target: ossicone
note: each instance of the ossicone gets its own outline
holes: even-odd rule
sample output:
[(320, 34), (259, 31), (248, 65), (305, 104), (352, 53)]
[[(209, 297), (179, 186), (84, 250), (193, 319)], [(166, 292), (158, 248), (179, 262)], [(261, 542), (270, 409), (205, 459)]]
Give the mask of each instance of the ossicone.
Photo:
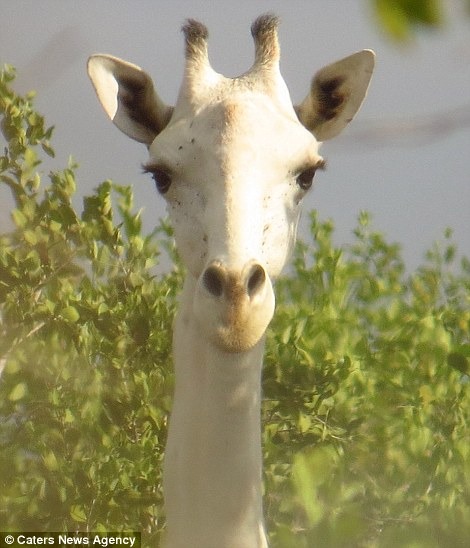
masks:
[(208, 57), (207, 42), (209, 33), (207, 27), (203, 24), (193, 19), (188, 19), (182, 28), (185, 38), (185, 47), (186, 45), (185, 53), (187, 61), (192, 62), (201, 62), (208, 63)]
[(255, 62), (252, 70), (254, 69), (278, 65), (280, 56), (280, 50), (277, 31), (279, 24), (279, 18), (272, 14), (264, 14), (257, 18), (252, 25), (251, 31), (255, 44)]

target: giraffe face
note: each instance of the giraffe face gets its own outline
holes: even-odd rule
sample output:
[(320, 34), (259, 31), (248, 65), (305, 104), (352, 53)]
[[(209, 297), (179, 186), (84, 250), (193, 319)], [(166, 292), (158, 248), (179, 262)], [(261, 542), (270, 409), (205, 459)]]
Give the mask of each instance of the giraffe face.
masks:
[(156, 138), (150, 147), (146, 170), (153, 174), (157, 187), (166, 201), (180, 255), (191, 275), (198, 281), (194, 309), (206, 334), (212, 334), (213, 339), (226, 349), (241, 351), (258, 342), (272, 317), (274, 302), (272, 283), (287, 262), (295, 240), (302, 199), (309, 190), (315, 171), (323, 166), (316, 139), (299, 122), (292, 113), (281, 112), (266, 95), (248, 90), (240, 90), (203, 107), (190, 117), (176, 118)]
[(326, 67), (315, 75), (309, 92), (301, 104), (294, 108), (278, 67), (279, 55), (275, 18), (264, 16), (255, 21), (252, 30), (256, 47), (255, 63), (248, 72), (237, 78), (225, 78), (210, 67), (207, 55), (207, 31), (202, 24), (191, 21), (184, 27), (186, 39), (186, 70), (178, 100), (174, 108), (164, 104), (155, 92), (150, 77), (138, 67), (112, 57), (100, 55), (89, 58), (89, 73), (102, 105), (115, 124), (125, 133), (148, 146), (150, 156), (144, 168), (152, 174), (159, 191), (167, 202), (179, 252), (194, 282), (193, 306), (192, 311), (202, 335), (226, 352), (244, 352), (260, 342), (274, 311), (273, 280), (279, 275), (287, 260), (294, 244), (302, 199), (311, 186), (314, 173), (325, 164), (318, 152), (319, 141), (335, 136), (351, 120), (364, 98), (372, 72), (374, 57), (372, 52), (363, 51)]

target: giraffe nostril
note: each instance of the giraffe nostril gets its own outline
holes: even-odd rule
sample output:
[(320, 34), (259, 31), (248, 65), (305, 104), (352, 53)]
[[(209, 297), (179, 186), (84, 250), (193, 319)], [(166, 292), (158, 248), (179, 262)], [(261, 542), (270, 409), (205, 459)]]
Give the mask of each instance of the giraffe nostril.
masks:
[(248, 294), (250, 298), (254, 297), (258, 291), (262, 288), (265, 282), (266, 278), (266, 273), (263, 267), (258, 264), (256, 264), (251, 267), (248, 277), (246, 286)]
[(207, 292), (212, 296), (217, 298), (224, 297), (228, 299), (238, 298), (244, 292), (251, 300), (258, 294), (265, 284), (267, 276), (265, 269), (259, 263), (253, 263), (249, 264), (239, 273), (230, 272), (221, 264), (216, 262), (207, 267), (202, 276), (202, 285)]
[(221, 297), (224, 291), (225, 279), (225, 272), (220, 266), (216, 265), (212, 265), (206, 269), (203, 275), (202, 281), (204, 286), (210, 294), (216, 297)]

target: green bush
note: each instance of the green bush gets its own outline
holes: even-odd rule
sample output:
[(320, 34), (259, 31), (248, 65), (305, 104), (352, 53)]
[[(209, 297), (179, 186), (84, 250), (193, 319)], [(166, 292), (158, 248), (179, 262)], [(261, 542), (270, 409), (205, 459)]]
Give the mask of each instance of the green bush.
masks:
[[(85, 201), (80, 215), (71, 204), (75, 188), (74, 165), (49, 175), (46, 187), (38, 170), (42, 152), (52, 156), (51, 131), (33, 108), (33, 96), (18, 97), (10, 87), (15, 73), (9, 66), (0, 75), (1, 127), (7, 146), (0, 160), (0, 181), (10, 189), (15, 202), (12, 231), (0, 236), (0, 465), (0, 525), (6, 531), (142, 530), (144, 546), (158, 545), (164, 522), (161, 488), (161, 464), (172, 392), (171, 325), (183, 273), (176, 257), (169, 227), (163, 222), (152, 234), (143, 235), (140, 217), (133, 209), (131, 189), (105, 181)], [(332, 244), (333, 226), (311, 214), (311, 241), (298, 244), (290, 272), (277, 283), (277, 311), (269, 332), (265, 364), (263, 410), (266, 514), (273, 547), (464, 547), (470, 537), (470, 439), (469, 434), (470, 262), (458, 259), (448, 231), (443, 248), (433, 247), (424, 265), (409, 275), (400, 257), (400, 250), (371, 229), (367, 214), (360, 214), (354, 245), (341, 249)], [(176, 262), (171, 274), (156, 276), (153, 272), (162, 251), (169, 252)]]
[[(74, 210), (71, 200), (75, 190), (74, 166), (49, 175), (50, 184), (42, 190), (40, 184), (38, 146), (53, 154), (48, 140), (53, 130), (44, 130), (44, 121), (33, 109), (31, 96), (20, 98), (8, 87), (14, 73), (8, 68), (0, 79), (1, 128), (9, 146), (0, 160), (0, 181), (11, 189), (16, 206), (12, 213), (15, 229), (0, 237), (0, 303), (1, 325), (0, 355), (4, 368), (0, 383), (0, 522), (4, 529), (60, 531), (89, 530), (141, 530), (157, 537), (162, 526), (160, 480), (162, 451), (165, 441), (167, 416), (171, 394), (171, 324), (181, 273), (178, 269), (159, 279), (150, 273), (161, 249), (155, 235), (169, 230), (162, 224), (154, 234), (142, 236), (140, 214), (132, 212), (132, 191), (104, 181), (93, 195), (85, 198), (81, 216)], [(119, 213), (119, 223), (113, 218), (116, 207)]]
[(267, 503), (274, 546), (311, 547), (467, 547), (470, 536), (470, 291), (470, 263), (463, 259), (460, 271), (455, 264), (456, 249), (448, 240), (442, 251), (437, 247), (428, 254), (427, 263), (408, 276), (400, 258), (398, 246), (387, 244), (381, 235), (370, 230), (368, 215), (360, 214), (355, 243), (345, 251), (332, 246), (332, 224), (320, 222), (312, 215), (313, 244), (300, 244), (294, 259), (294, 273), (278, 284), (278, 312), (272, 326), (265, 371), (264, 438), (266, 457)]

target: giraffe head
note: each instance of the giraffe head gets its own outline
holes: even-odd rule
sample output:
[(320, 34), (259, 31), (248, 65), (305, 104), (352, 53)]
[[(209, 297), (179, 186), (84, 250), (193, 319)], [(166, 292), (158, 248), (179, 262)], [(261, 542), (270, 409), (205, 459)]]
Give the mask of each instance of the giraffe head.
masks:
[(156, 93), (151, 78), (139, 67), (108, 55), (94, 55), (89, 59), (88, 72), (102, 106), (115, 125), (130, 137), (147, 145), (150, 154), (144, 169), (153, 176), (158, 190), (166, 201), (180, 255), (195, 283), (193, 312), (201, 331), (225, 352), (247, 351), (261, 340), (274, 311), (273, 281), (279, 275), (293, 247), (303, 197), (310, 189), (315, 172), (325, 166), (319, 152), (319, 142), (334, 137), (351, 121), (365, 97), (374, 65), (374, 53), (368, 50), (356, 53), (322, 69), (313, 77), (311, 87), (305, 99), (297, 106), (292, 105), (288, 90), (279, 70), (279, 49), (276, 17), (264, 14), (251, 25), (255, 48), (255, 62), (249, 71), (236, 78), (226, 78), (213, 70), (208, 59), (206, 26), (190, 19), (183, 28), (186, 42), (186, 62), (182, 86), (175, 107), (167, 106)]

